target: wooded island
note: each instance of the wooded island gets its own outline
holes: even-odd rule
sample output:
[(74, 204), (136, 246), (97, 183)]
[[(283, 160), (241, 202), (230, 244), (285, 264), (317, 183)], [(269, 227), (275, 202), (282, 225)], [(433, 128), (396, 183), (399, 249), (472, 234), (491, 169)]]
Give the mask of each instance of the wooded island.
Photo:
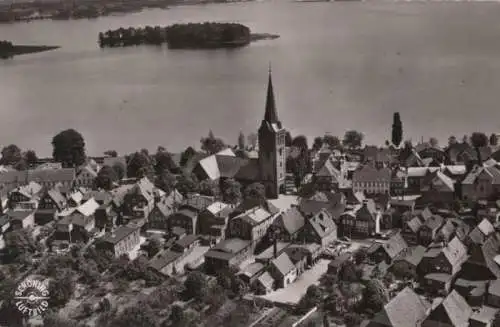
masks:
[(0, 41), (0, 59), (8, 59), (14, 57), (15, 55), (19, 55), (46, 51), (53, 50), (60, 47), (54, 46), (39, 46), (19, 45), (15, 45), (9, 41)]
[(155, 45), (160, 45), (167, 42), (168, 47), (172, 49), (197, 49), (220, 48), (231, 48), (244, 46), (253, 41), (264, 39), (273, 39), (280, 36), (269, 34), (252, 34), (249, 28), (245, 25), (234, 23), (222, 23), (207, 22), (203, 23), (174, 24), (167, 27), (154, 26), (156, 27), (147, 26), (143, 28), (120, 28), (116, 30), (109, 30), (103, 33), (99, 33), (99, 44), (101, 48), (108, 47), (124, 47), (144, 44)]

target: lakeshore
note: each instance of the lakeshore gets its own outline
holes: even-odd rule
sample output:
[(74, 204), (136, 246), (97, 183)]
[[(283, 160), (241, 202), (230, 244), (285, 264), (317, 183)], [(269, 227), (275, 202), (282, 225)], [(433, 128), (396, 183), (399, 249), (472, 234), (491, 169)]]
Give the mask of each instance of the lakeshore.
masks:
[(43, 46), (23, 45), (12, 45), (12, 46), (8, 48), (4, 48), (0, 49), (0, 59), (8, 59), (14, 57), (14, 56), (30, 54), (48, 51), (55, 50), (61, 47), (56, 46)]

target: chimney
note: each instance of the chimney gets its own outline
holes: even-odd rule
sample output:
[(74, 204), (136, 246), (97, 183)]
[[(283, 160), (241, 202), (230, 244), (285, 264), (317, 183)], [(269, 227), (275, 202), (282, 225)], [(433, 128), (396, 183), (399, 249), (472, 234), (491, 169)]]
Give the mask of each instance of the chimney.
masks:
[(273, 243), (273, 257), (276, 258), (277, 258), (278, 254), (277, 243), (277, 239), (275, 236)]

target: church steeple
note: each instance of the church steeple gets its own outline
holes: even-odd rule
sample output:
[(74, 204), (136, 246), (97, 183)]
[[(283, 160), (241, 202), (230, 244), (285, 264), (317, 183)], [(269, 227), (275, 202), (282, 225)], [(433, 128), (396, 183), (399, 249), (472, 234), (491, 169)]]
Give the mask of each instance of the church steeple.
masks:
[(269, 65), (269, 73), (267, 90), (266, 103), (264, 120), (267, 122), (272, 123), (280, 123), (278, 119), (276, 107), (274, 94), (272, 80), (272, 76), (271, 65)]

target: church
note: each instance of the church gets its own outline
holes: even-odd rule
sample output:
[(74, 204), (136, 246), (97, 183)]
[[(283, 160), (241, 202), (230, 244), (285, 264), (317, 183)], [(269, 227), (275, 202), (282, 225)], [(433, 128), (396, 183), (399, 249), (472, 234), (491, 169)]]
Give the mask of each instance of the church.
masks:
[(278, 117), (275, 100), (272, 79), (271, 69), (269, 72), (264, 117), (258, 130), (258, 135), (259, 153), (258, 158), (243, 158), (237, 157), (231, 149), (226, 149), (216, 154), (207, 157), (199, 161), (192, 172), (201, 180), (207, 180), (218, 181), (225, 178), (233, 178), (239, 182), (244, 186), (256, 182), (260, 182), (265, 186), (266, 192), (266, 196), (271, 199), (276, 199), (280, 193), (284, 193), (285, 187), (286, 163), (285, 135), (286, 131)]

